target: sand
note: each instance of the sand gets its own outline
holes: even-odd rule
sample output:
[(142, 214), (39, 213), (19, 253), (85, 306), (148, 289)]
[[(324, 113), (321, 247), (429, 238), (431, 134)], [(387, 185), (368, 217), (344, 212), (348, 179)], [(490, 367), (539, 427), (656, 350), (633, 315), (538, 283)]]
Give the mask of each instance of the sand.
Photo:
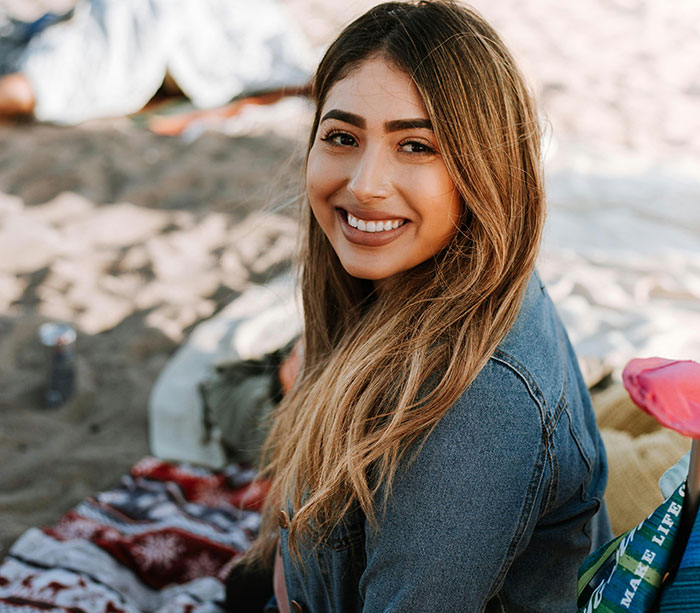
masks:
[[(199, 130), (183, 139), (153, 135), (124, 117), (71, 127), (25, 124), (0, 126), (0, 555), (27, 527), (51, 523), (83, 497), (114, 484), (129, 467), (148, 452), (148, 394), (160, 370), (192, 327), (216, 313), (249, 286), (262, 283), (287, 268), (294, 247), (295, 205), (308, 109), (301, 105), (270, 111), (266, 120), (244, 119), (215, 131)], [(700, 357), (700, 235), (699, 120), (700, 77), (689, 58), (700, 58), (700, 7), (691, 1), (593, 0), (584, 4), (542, 0), (475, 2), (511, 45), (534, 86), (550, 128), (548, 168), (551, 214), (541, 266), (579, 350), (618, 369), (631, 356), (652, 351), (675, 357)], [(45, 319), (69, 320), (77, 329), (78, 390), (72, 402), (59, 409), (43, 408), (42, 390), (46, 379), (47, 355), (38, 342), (35, 329)], [(311, 41), (320, 48), (344, 22), (373, 1), (288, 0)], [(25, 20), (72, 5), (70, 0), (3, 0), (0, 7)]]

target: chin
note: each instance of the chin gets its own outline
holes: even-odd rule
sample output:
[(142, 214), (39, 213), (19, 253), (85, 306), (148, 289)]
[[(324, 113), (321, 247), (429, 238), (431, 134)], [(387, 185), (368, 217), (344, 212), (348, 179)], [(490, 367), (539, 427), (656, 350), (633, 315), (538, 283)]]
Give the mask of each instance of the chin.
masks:
[(344, 270), (351, 276), (355, 278), (371, 281), (379, 281), (392, 276), (393, 272), (383, 267), (379, 267), (375, 265), (368, 265), (365, 263), (360, 263), (351, 261), (343, 261), (341, 258), (340, 262)]
[(386, 279), (392, 275), (382, 274), (378, 272), (374, 271), (368, 271), (365, 269), (359, 269), (345, 268), (346, 272), (351, 276), (358, 279), (370, 281), (374, 282), (379, 281)]

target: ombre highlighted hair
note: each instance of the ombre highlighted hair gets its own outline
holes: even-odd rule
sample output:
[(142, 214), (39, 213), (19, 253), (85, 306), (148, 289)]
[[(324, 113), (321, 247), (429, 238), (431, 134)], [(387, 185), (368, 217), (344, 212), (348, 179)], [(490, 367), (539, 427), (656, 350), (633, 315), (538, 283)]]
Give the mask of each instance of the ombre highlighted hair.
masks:
[(302, 544), (320, 543), (351, 507), (358, 505), (375, 527), (398, 467), (410, 459), (405, 451), (425, 438), (478, 374), (516, 320), (524, 291), (533, 270), (543, 228), (545, 212), (540, 161), (540, 132), (537, 112), (527, 86), (515, 62), (496, 32), (473, 9), (449, 0), (413, 2), (390, 2), (376, 6), (345, 28), (323, 57), (312, 84), (316, 111), (308, 147), (315, 141), (321, 110), (331, 88), (368, 59), (380, 58), (411, 77), (424, 103), (445, 164), (464, 202), (459, 226), (449, 244), (434, 257), (407, 272), (387, 291), (377, 295), (369, 281), (352, 278), (344, 269), (306, 203), (302, 216), (301, 287), (304, 310), (304, 360), (295, 385), (276, 410), (265, 447), (261, 478), (271, 479), (260, 537), (246, 557), (249, 562), (271, 563), (278, 532), (275, 517), (281, 506), (292, 510), (288, 541), (292, 555), (299, 556)]

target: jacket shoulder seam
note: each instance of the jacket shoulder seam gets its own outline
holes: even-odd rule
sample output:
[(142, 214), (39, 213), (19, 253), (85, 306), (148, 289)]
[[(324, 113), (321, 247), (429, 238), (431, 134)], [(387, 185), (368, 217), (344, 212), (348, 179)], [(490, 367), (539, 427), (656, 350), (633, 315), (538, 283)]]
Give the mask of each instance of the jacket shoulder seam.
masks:
[(547, 412), (547, 402), (545, 396), (533, 377), (524, 365), (515, 358), (501, 349), (497, 349), (491, 358), (494, 361), (502, 364), (508, 368), (513, 372), (522, 380), (526, 387), (529, 394), (538, 406), (544, 430)]

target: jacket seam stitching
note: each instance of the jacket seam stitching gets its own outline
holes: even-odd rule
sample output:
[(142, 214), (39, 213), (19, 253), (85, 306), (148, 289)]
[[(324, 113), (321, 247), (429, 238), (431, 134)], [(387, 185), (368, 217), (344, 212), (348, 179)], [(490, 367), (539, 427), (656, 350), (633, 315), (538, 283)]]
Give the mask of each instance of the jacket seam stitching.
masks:
[[(569, 420), (571, 436), (572, 437), (581, 456), (587, 468), (589, 476), (589, 481), (593, 470), (594, 459), (589, 457), (585, 450), (583, 443), (579, 439), (579, 435), (574, 426), (574, 420), (570, 408), (567, 403), (566, 412)], [(587, 488), (588, 481), (584, 484)]]
[(565, 373), (564, 378), (563, 391), (559, 401), (553, 418), (547, 433), (547, 439), (549, 443), (547, 450), (548, 458), (550, 462), (551, 472), (551, 477), (550, 482), (546, 496), (544, 500), (544, 508), (548, 511), (552, 509), (553, 505), (557, 498), (559, 481), (559, 469), (558, 452), (554, 435), (554, 431), (562, 414), (567, 413), (568, 405), (566, 401), (566, 387), (567, 379)]
[(545, 444), (541, 449), (533, 468), (532, 474), (527, 487), (527, 493), (520, 511), (518, 523), (511, 539), (506, 555), (496, 576), (492, 584), (492, 588), (486, 597), (485, 602), (497, 594), (497, 590), (501, 587), (510, 566), (514, 558), (515, 552), (523, 537), (527, 526), (531, 518), (534, 511), (534, 507), (533, 503), (537, 492), (541, 485), (543, 474), (543, 468), (547, 451), (547, 447)]
[(544, 508), (548, 511), (552, 510), (554, 504), (557, 498), (558, 493), (559, 475), (559, 465), (557, 448), (555, 439), (551, 438), (551, 445), (548, 449), (548, 458), (550, 463), (551, 477)]
[[(551, 429), (548, 435), (552, 434), (562, 413), (568, 408), (568, 404), (566, 398), (568, 386), (568, 372), (566, 367), (564, 367), (563, 372), (562, 391), (553, 416), (552, 417), (552, 422)], [(560, 325), (556, 327), (557, 333), (557, 337), (560, 347), (561, 352), (564, 353), (565, 340), (563, 337), (563, 329)]]
[(534, 379), (525, 366), (512, 356), (500, 349), (497, 349), (492, 357), (495, 361), (500, 362), (507, 366), (521, 378), (525, 384), (529, 393), (540, 409), (540, 416), (544, 427), (547, 421), (546, 417), (547, 413), (546, 409), (547, 403), (544, 395)]
[(544, 471), (544, 466), (549, 448), (549, 440), (545, 421), (546, 411), (546, 403), (544, 396), (529, 372), (514, 358), (501, 350), (497, 350), (492, 357), (495, 361), (500, 362), (513, 371), (524, 383), (529, 393), (539, 410), (541, 438), (541, 446), (534, 465), (520, 512), (518, 521), (502, 564), (492, 583), (492, 587), (484, 602), (494, 597), (500, 588), (514, 557), (515, 552), (522, 539), (529, 521), (534, 511), (534, 500), (537, 492), (541, 487)]
[(551, 438), (561, 416), (565, 411), (567, 407), (566, 392), (567, 394), (567, 385), (568, 381), (566, 371), (564, 371), (562, 386), (562, 391), (551, 419), (547, 423), (547, 436)]

